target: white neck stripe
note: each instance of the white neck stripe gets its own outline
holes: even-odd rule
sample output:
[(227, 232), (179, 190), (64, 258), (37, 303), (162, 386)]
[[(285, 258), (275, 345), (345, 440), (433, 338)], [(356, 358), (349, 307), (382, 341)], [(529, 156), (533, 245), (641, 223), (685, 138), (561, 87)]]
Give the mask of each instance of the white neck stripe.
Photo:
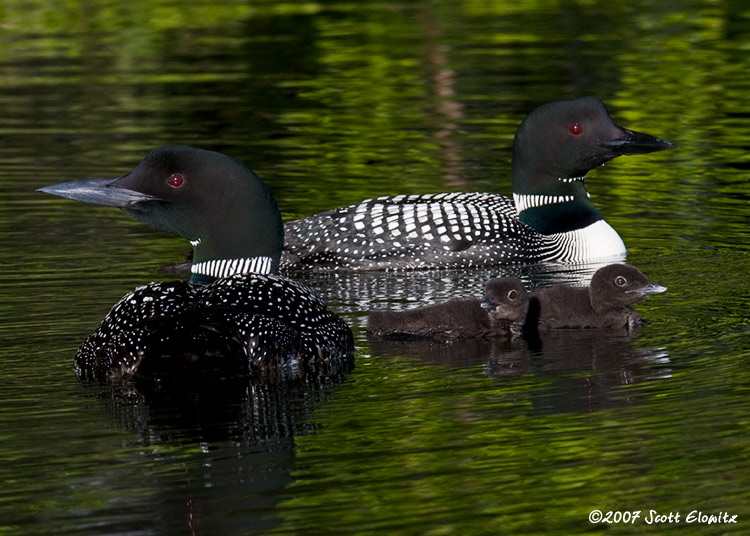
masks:
[(566, 183), (579, 182), (583, 182), (586, 178), (585, 174), (584, 176), (570, 177), (559, 177), (558, 180), (563, 182)]
[(517, 212), (519, 213), (527, 209), (547, 205), (574, 201), (574, 195), (566, 195), (560, 196), (516, 194), (514, 192), (513, 196)]
[(191, 273), (217, 278), (221, 278), (236, 274), (254, 273), (261, 274), (270, 274), (272, 266), (272, 259), (269, 257), (256, 257), (252, 258), (225, 259), (217, 260), (213, 260), (195, 263), (191, 267)]

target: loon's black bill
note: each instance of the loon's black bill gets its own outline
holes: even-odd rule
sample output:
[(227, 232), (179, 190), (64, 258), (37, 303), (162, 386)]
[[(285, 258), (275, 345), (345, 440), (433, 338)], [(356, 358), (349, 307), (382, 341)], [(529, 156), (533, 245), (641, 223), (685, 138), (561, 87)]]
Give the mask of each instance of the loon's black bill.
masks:
[(631, 155), (642, 154), (674, 148), (675, 144), (667, 140), (650, 135), (633, 131), (627, 129), (623, 129), (624, 136), (613, 140), (600, 142), (599, 145), (609, 149), (616, 155)]
[(139, 203), (145, 201), (159, 201), (156, 197), (137, 191), (110, 186), (118, 179), (97, 179), (66, 182), (40, 188), (36, 190), (54, 195), (87, 203), (104, 206), (123, 208), (133, 208)]

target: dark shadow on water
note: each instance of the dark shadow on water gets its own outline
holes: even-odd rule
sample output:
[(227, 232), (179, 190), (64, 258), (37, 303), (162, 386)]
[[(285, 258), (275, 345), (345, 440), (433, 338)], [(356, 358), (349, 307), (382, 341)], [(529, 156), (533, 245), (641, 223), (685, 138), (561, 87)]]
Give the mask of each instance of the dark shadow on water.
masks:
[[(331, 389), (346, 378), (343, 374), (335, 378), (311, 379), (296, 383), (270, 384), (256, 383), (247, 378), (200, 378), (160, 380), (139, 380), (116, 385), (87, 385), (86, 392), (110, 415), (113, 427), (132, 433), (132, 441), (126, 448), (142, 453), (136, 464), (144, 474), (144, 486), (149, 490), (145, 496), (131, 497), (132, 507), (143, 516), (137, 520), (153, 519), (153, 534), (185, 533), (190, 534), (249, 534), (262, 533), (277, 526), (280, 522), (273, 512), (291, 481), (295, 455), (295, 435), (312, 433), (316, 428), (313, 413)], [(136, 520), (125, 520), (102, 508), (98, 513), (109, 533), (128, 530)]]
[(616, 387), (646, 382), (669, 374), (667, 352), (662, 348), (636, 348), (633, 344), (635, 336), (601, 330), (557, 330), (523, 338), (485, 340), (477, 339), (452, 341), (448, 343), (412, 340), (388, 340), (372, 337), (370, 341), (373, 356), (388, 355), (416, 359), (423, 365), (459, 367), (481, 366), (484, 375), (502, 381), (518, 379), (530, 375), (540, 379), (549, 378), (548, 382), (540, 382), (533, 399), (534, 412), (538, 414), (559, 413), (585, 413), (622, 406), (633, 402), (633, 395), (624, 396)]

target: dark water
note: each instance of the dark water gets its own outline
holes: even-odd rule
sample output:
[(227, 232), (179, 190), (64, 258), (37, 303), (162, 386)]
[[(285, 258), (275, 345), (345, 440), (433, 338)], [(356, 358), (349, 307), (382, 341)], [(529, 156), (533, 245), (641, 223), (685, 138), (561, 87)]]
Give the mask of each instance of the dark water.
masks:
[[(750, 325), (748, 318), (750, 112), (748, 107), (750, 20), (745, 2), (532, 3), (475, 1), (189, 3), (100, 1), (55, 3), (5, 2), (0, 12), (0, 271), (0, 534), (632, 534), (747, 534), (750, 529)], [(169, 278), (160, 268), (183, 260), (187, 243), (116, 213), (34, 193), (34, 188), (62, 180), (124, 174), (154, 147), (184, 142), (228, 153), (250, 164), (271, 186), (287, 219), (378, 195), (462, 190), (510, 193), (510, 147), (515, 129), (526, 113), (543, 102), (581, 95), (600, 96), (621, 125), (674, 140), (677, 150), (617, 160), (588, 176), (591, 197), (628, 244), (630, 261), (670, 291), (638, 306), (648, 323), (636, 338), (567, 332), (535, 344), (472, 342), (444, 345), (370, 342), (363, 331), (369, 309), (407, 307), (451, 297), (476, 295), (488, 277), (505, 271), (301, 276), (353, 325), (358, 347), (355, 371), (337, 385), (308, 385), (285, 389), (248, 384), (85, 386), (71, 372), (74, 350), (122, 295), (141, 283)], [(578, 267), (520, 268), (530, 286), (580, 278)], [(589, 523), (593, 510), (642, 513), (634, 523)], [(735, 525), (688, 522), (693, 511), (738, 515)], [(681, 513), (680, 523), (647, 524), (649, 511)]]

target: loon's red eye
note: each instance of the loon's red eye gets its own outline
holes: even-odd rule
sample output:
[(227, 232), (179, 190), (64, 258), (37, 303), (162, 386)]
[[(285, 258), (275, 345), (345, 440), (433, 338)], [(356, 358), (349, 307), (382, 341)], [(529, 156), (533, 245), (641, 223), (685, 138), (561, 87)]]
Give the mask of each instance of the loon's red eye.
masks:
[(178, 173), (174, 173), (166, 180), (170, 187), (179, 188), (183, 186), (185, 182), (184, 176)]
[(576, 136), (577, 136), (582, 133), (582, 126), (577, 122), (572, 123), (569, 128), (570, 133)]

